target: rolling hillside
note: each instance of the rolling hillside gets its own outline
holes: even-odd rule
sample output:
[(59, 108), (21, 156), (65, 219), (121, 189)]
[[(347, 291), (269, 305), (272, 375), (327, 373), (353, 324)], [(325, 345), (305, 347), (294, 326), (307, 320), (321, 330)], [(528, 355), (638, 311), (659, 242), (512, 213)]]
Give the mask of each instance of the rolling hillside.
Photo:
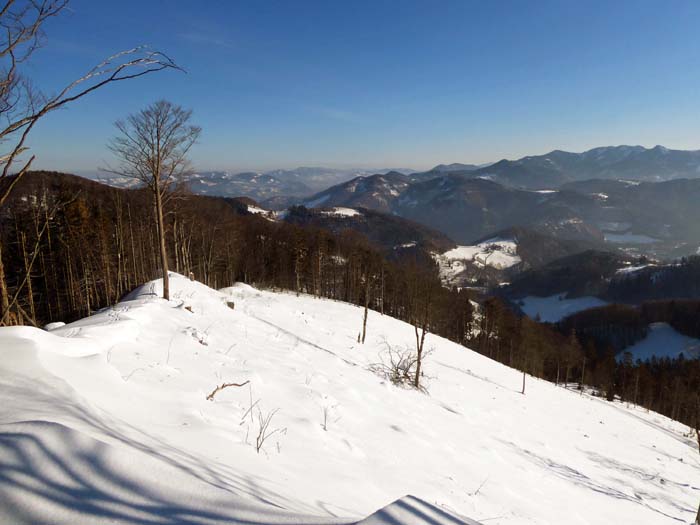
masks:
[[(393, 353), (416, 344), (412, 326), (370, 311), (367, 344), (356, 343), (363, 310), (345, 303), (257, 290), (242, 284), (219, 292), (173, 274), (171, 301), (161, 301), (159, 280), (142, 285), (116, 305), (70, 325), (49, 327), (49, 332), (30, 327), (0, 328), (0, 502), (0, 520), (4, 523), (92, 524), (97, 523), (226, 523), (267, 524), (356, 523), (379, 508), (384, 509), (362, 524), (458, 524), (462, 515), (486, 524), (518, 525), (576, 523), (688, 523), (694, 516), (700, 476), (697, 447), (687, 427), (654, 413), (606, 401), (529, 378), (525, 395), (521, 395), (522, 374), (441, 338), (428, 335), (423, 393), (395, 385), (377, 372)], [(217, 384), (244, 383), (214, 392)]]

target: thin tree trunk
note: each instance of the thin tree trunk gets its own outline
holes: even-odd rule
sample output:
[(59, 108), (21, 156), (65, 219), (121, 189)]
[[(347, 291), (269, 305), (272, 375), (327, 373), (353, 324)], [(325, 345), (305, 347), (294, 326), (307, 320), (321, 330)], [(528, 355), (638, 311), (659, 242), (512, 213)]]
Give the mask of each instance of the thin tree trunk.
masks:
[(30, 316), (33, 324), (36, 325), (36, 315), (31, 275), (31, 267), (30, 267), (26, 249), (26, 234), (21, 231), (21, 243), (24, 266), (27, 277), (26, 276), (27, 295), (30, 308)]
[(366, 283), (365, 294), (364, 313), (362, 331), (361, 343), (364, 344), (366, 336), (366, 330), (368, 314), (368, 310), (370, 294), (370, 283), (369, 276), (367, 276)]
[(385, 279), (384, 266), (382, 263), (381, 274), (381, 299), (380, 303), (381, 311), (381, 315), (384, 315), (384, 306), (385, 284)]
[(156, 205), (158, 228), (160, 251), (160, 259), (163, 278), (163, 297), (166, 301), (170, 299), (169, 284), (168, 265), (164, 222), (163, 216), (162, 199), (160, 188), (156, 185), (155, 189)]
[(414, 383), (415, 388), (420, 388), (420, 382), (422, 362), (422, 357), (424, 345), (425, 338), (427, 329), (427, 320), (424, 320), (420, 337), (419, 339), (418, 329), (417, 322), (414, 326), (417, 344), (417, 352), (416, 369), (416, 373)]
[(6, 282), (4, 266), (2, 258), (2, 242), (0, 239), (0, 318), (5, 319), (9, 318), (9, 296)]

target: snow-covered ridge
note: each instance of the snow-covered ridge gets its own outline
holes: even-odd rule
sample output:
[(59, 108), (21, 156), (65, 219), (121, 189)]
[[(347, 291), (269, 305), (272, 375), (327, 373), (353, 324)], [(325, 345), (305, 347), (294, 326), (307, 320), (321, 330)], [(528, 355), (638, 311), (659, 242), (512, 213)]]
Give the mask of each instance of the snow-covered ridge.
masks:
[[(457, 524), (461, 515), (489, 524), (518, 525), (561, 524), (563, 519), (584, 523), (635, 523), (674, 524), (693, 520), (700, 482), (700, 463), (687, 427), (656, 414), (600, 400), (529, 378), (526, 396), (520, 393), (522, 374), (439, 337), (429, 335), (425, 345), (433, 351), (424, 364), (427, 394), (396, 387), (369, 369), (387, 358), (387, 352), (416, 344), (412, 326), (371, 310), (366, 345), (356, 343), (363, 309), (345, 303), (257, 290), (241, 284), (218, 292), (173, 273), (170, 302), (159, 299), (160, 280), (141, 286), (121, 302), (86, 319), (47, 331), (25, 327), (0, 329), (0, 523), (94, 524), (99, 523), (244, 523), (267, 524), (356, 523), (374, 512), (367, 525)], [(256, 453), (259, 417), (271, 417), (269, 430), (274, 432)], [(218, 391), (211, 402), (206, 398), (219, 384), (250, 382)]]

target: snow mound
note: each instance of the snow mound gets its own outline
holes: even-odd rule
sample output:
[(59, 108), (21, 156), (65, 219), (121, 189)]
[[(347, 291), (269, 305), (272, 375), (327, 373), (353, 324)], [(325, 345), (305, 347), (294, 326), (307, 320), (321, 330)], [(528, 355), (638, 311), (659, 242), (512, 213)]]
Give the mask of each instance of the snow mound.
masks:
[(377, 511), (367, 518), (357, 523), (356, 525), (394, 525), (398, 524), (427, 525), (479, 525), (477, 522), (463, 518), (458, 518), (444, 510), (413, 496), (406, 496)]
[[(372, 519), (395, 525), (470, 523), (459, 515), (484, 523), (555, 525), (563, 522), (675, 524), (694, 520), (700, 475), (696, 446), (687, 427), (659, 415), (575, 393), (529, 377), (526, 396), (521, 395), (522, 374), (442, 338), (428, 334), (425, 345), (433, 351), (424, 363), (426, 394), (398, 387), (370, 370), (388, 359), (388, 353), (415, 345), (414, 327), (370, 310), (366, 344), (357, 343), (363, 308), (335, 301), (263, 291), (242, 284), (218, 291), (171, 273), (171, 301), (160, 299), (160, 280), (139, 287), (123, 301), (92, 316), (48, 332), (34, 328), (0, 328), (0, 523), (46, 523), (70, 525), (168, 523), (326, 524), (355, 523), (382, 507)], [(256, 451), (261, 418), (270, 418), (270, 435)], [(223, 389), (207, 400), (218, 385), (247, 383)], [(418, 496), (388, 505), (407, 493)]]

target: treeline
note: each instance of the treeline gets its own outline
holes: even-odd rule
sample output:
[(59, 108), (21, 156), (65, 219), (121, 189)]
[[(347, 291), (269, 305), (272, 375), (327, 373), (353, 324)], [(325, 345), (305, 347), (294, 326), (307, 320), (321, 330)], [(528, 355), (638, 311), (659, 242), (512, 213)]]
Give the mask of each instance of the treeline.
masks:
[(700, 300), (677, 300), (649, 301), (637, 306), (615, 304), (586, 310), (566, 318), (557, 325), (562, 333), (575, 333), (585, 346), (595, 352), (593, 359), (607, 364), (603, 367), (612, 371), (607, 377), (607, 381), (596, 385), (610, 399), (619, 398), (624, 401), (640, 405), (686, 423), (695, 428), (700, 427), (700, 360), (682, 356), (675, 358), (653, 358), (644, 362), (634, 360), (632, 355), (624, 350), (649, 335), (649, 324), (661, 322), (667, 323), (679, 332), (690, 337), (700, 338)]
[(623, 274), (610, 281), (606, 296), (613, 301), (633, 303), (672, 297), (682, 299), (700, 299), (700, 256), (691, 256), (680, 259), (677, 263), (659, 266), (652, 265), (630, 273)]
[[(639, 304), (646, 301), (663, 300), (670, 298), (683, 299), (700, 299), (700, 256), (685, 257), (672, 264), (657, 264), (642, 256), (633, 258), (625, 254), (589, 250), (556, 260), (541, 267), (526, 271), (514, 278), (511, 283), (500, 292), (508, 296), (517, 298), (532, 295), (544, 297), (560, 293), (565, 289), (572, 297), (591, 295), (616, 303)], [(618, 272), (628, 266), (640, 267), (629, 272)]]
[(682, 356), (676, 359), (666, 358), (659, 359), (655, 357), (645, 362), (633, 363), (631, 356), (628, 352), (621, 361), (615, 364), (614, 387), (607, 395), (609, 400), (614, 395), (623, 401), (637, 404), (685, 423), (695, 429), (700, 428), (700, 359), (687, 359)]
[(361, 233), (376, 246), (383, 249), (389, 258), (410, 247), (415, 247), (425, 252), (437, 252), (441, 253), (455, 247), (455, 243), (445, 235), (425, 226), (394, 215), (379, 212), (366, 208), (357, 208), (357, 215), (351, 216), (340, 215), (327, 210), (311, 209), (299, 205), (290, 207), (283, 216), (285, 222), (302, 226), (316, 226), (335, 233), (340, 233), (348, 229)]
[(681, 333), (687, 336), (700, 339), (700, 300), (680, 299), (674, 300), (661, 300), (645, 302), (638, 306), (615, 304), (589, 309), (569, 316), (559, 323), (562, 331), (567, 332), (575, 331), (580, 337), (593, 339), (598, 348), (611, 348), (618, 354), (647, 336), (650, 324), (662, 322), (668, 324)]
[[(218, 289), (240, 281), (260, 287), (287, 290), (350, 302), (403, 320), (464, 345), (502, 363), (555, 383), (591, 385), (607, 396), (622, 396), (694, 425), (693, 404), (697, 402), (697, 366), (689, 362), (639, 365), (616, 362), (613, 350), (571, 329), (538, 323), (515, 312), (501, 299), (477, 297), (473, 292), (442, 287), (435, 265), (407, 252), (404, 257), (391, 261), (364, 236), (350, 230), (334, 233), (321, 228), (289, 224), (247, 213), (237, 200), (196, 196), (178, 189), (168, 194), (165, 206), (165, 232), (171, 269)], [(8, 306), (0, 312), (4, 324), (27, 324), (40, 326), (51, 321), (72, 321), (114, 303), (137, 285), (160, 276), (152, 197), (147, 191), (117, 189), (78, 177), (55, 173), (28, 173), (13, 191), (11, 202), (1, 209), (0, 232)], [(636, 377), (636, 390), (630, 391), (630, 377)], [(360, 320), (347, 320), (358, 323), (358, 339), (363, 328)]]
[(521, 297), (532, 295), (544, 297), (557, 294), (565, 290), (572, 296), (592, 295), (602, 297), (606, 295), (610, 280), (614, 277), (617, 270), (631, 260), (626, 256), (613, 252), (589, 250), (561, 258), (550, 262), (540, 267), (526, 271), (515, 277), (512, 282), (502, 291), (511, 297)]

